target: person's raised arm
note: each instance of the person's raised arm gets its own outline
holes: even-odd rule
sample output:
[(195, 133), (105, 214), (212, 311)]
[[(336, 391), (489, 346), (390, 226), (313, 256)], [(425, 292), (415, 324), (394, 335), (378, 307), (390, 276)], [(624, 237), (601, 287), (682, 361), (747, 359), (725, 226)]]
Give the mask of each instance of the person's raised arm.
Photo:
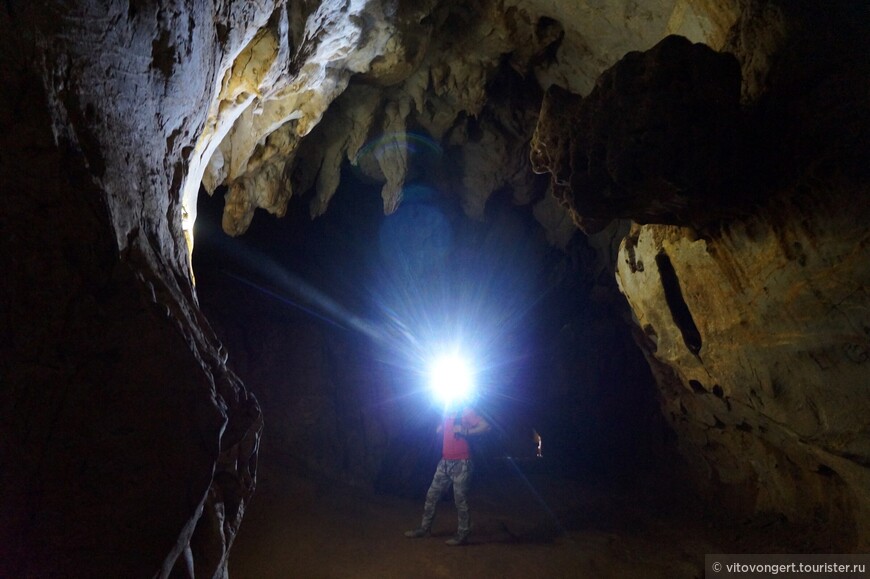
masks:
[(476, 423), (473, 426), (469, 427), (458, 424), (454, 426), (454, 433), (460, 436), (466, 437), (478, 435), (482, 434), (490, 430), (491, 428), (490, 424), (482, 417), (481, 418), (478, 414)]

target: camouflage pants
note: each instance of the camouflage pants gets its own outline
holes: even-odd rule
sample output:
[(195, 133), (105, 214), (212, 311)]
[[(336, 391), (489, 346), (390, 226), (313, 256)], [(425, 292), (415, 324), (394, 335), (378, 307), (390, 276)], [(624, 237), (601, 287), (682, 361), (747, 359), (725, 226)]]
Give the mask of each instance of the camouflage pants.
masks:
[(458, 515), (458, 528), (457, 535), (461, 537), (468, 537), (471, 524), (467, 495), (470, 487), (473, 465), (471, 459), (453, 460), (441, 459), (438, 464), (431, 484), (427, 493), (421, 527), (426, 530), (430, 529), (434, 518), (437, 504), (444, 493), (453, 484), (455, 504)]

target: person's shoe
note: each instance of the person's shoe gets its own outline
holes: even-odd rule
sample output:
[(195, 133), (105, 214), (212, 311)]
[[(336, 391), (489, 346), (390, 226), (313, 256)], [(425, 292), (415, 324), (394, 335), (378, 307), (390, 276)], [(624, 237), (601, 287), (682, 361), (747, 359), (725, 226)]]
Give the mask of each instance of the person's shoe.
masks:
[(468, 540), (467, 536), (457, 535), (447, 540), (446, 544), (450, 546), (458, 546), (467, 544)]
[(417, 528), (417, 529), (406, 531), (404, 534), (405, 537), (410, 538), (416, 538), (429, 537), (430, 533), (429, 529)]

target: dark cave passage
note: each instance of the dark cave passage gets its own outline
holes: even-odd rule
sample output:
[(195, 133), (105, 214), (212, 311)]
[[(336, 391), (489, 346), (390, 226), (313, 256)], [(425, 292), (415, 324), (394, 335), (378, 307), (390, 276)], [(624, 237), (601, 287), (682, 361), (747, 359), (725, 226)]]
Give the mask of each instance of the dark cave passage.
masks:
[[(427, 577), (471, 567), (486, 577), (494, 564), (497, 576), (515, 577), (545, 569), (545, 577), (584, 567), (597, 576), (624, 576), (650, 565), (657, 577), (695, 576), (698, 552), (711, 552), (736, 539), (711, 524), (712, 516), (683, 478), (672, 432), (663, 421), (650, 368), (632, 338), (611, 276), (592, 277), (587, 270), (590, 250), (579, 235), (565, 252), (549, 247), (527, 209), (500, 198), (492, 199), (483, 223), (466, 219), (457, 207), (416, 187), (396, 215), (384, 217), (377, 189), (347, 175), (327, 214), (312, 221), (303, 202), (291, 202), (285, 220), (257, 219), (245, 237), (232, 240), (219, 229), (222, 199), (201, 195), (194, 260), (200, 303), (229, 353), (229, 364), (259, 398), (265, 417), (257, 493), (229, 564), (234, 576), (404, 576), (424, 564)], [(479, 374), (478, 404), (495, 428), (474, 445), (473, 544), (487, 551), (482, 560), (472, 563), (467, 556), (438, 565), (439, 552), (456, 522), (450, 495), (441, 503), (433, 534), (443, 540), (408, 544), (401, 531), (415, 525), (441, 448), (433, 430), (440, 412), (427, 391), (413, 337), (436, 335), (439, 323), (476, 334), (490, 350)], [(638, 551), (637, 560), (619, 561), (623, 549)], [(535, 433), (543, 439), (543, 456), (536, 457)], [(742, 536), (758, 539), (751, 526)]]
[[(543, 437), (545, 469), (588, 480), (630, 477), (655, 466), (656, 459), (672, 451), (657, 404), (653, 378), (621, 315), (615, 285), (602, 287), (584, 271), (583, 252), (590, 252), (579, 235), (566, 253), (550, 247), (527, 209), (500, 198), (492, 199), (483, 223), (467, 219), (456, 205), (427, 193), (425, 187), (411, 187), (399, 212), (384, 218), (377, 189), (348, 177), (327, 214), (311, 222), (303, 202), (291, 203), (285, 220), (259, 219), (244, 237), (233, 240), (219, 230), (221, 195), (201, 197), (194, 264), (201, 304), (229, 352), (231, 365), (261, 399), (266, 416), (265, 461), (269, 448), (324, 475), (401, 496), (418, 495), (431, 475), (423, 450), (431, 450), (429, 431), (439, 412), (425, 388), (423, 351), (427, 342), (462, 340), (477, 355), (479, 402), (496, 428), (479, 445), (480, 477), (507, 457), (529, 458), (535, 455), (534, 432)], [(316, 432), (292, 424), (309, 421)]]

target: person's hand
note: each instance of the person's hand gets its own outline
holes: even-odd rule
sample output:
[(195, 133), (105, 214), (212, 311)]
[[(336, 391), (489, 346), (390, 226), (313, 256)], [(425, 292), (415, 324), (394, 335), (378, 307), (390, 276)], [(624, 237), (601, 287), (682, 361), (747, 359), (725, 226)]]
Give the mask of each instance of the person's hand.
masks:
[(461, 425), (456, 424), (458, 425), (454, 425), (453, 430), (455, 436), (458, 437), (463, 437), (467, 436), (468, 430), (469, 429), (465, 428)]

